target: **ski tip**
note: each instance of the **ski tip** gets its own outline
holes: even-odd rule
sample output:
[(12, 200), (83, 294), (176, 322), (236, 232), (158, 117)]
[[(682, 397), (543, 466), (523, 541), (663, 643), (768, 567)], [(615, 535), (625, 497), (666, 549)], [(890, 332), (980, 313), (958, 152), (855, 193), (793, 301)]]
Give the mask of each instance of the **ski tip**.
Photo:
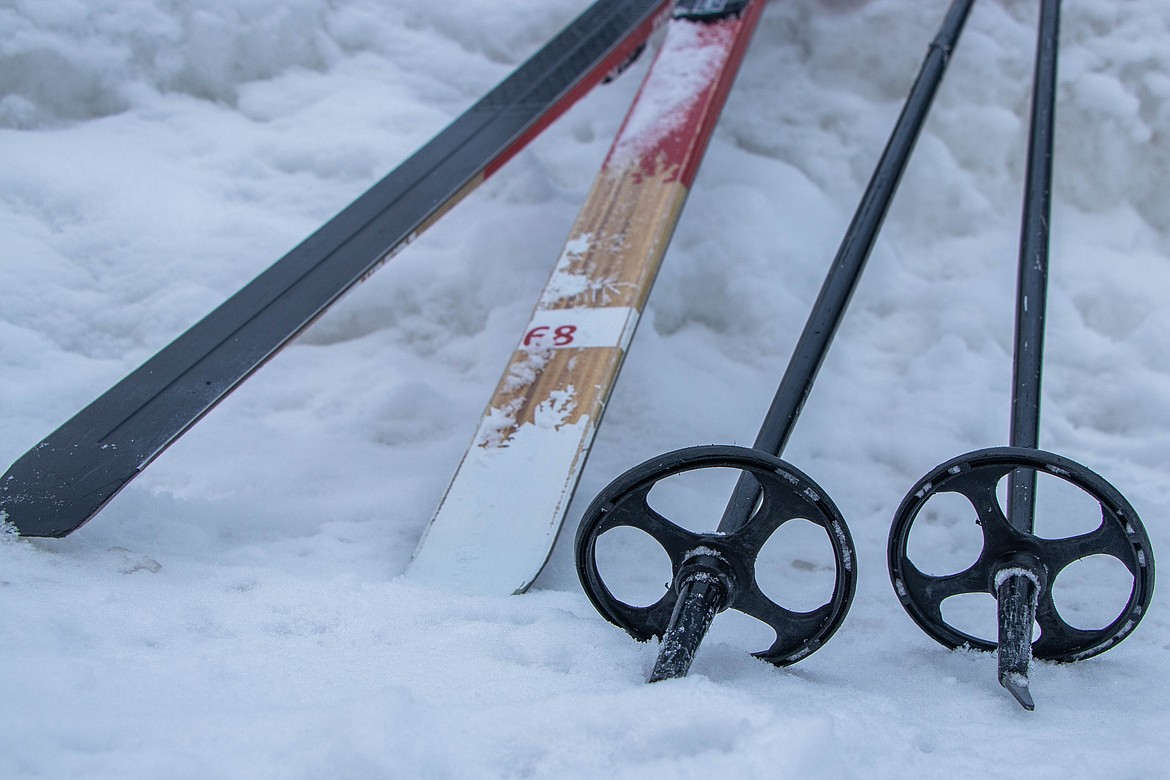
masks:
[(1035, 704), (1029, 689), (1027, 678), (1017, 674), (1009, 674), (1001, 678), (1000, 682), (1003, 687), (1008, 690), (1022, 707), (1028, 711), (1035, 711)]
[(21, 536), (61, 538), (76, 530), (104, 507), (137, 473), (136, 463), (104, 452), (99, 448), (72, 447), (65, 455), (50, 445), (42, 443), (17, 460), (0, 478), (0, 510), (4, 523), (14, 528)]

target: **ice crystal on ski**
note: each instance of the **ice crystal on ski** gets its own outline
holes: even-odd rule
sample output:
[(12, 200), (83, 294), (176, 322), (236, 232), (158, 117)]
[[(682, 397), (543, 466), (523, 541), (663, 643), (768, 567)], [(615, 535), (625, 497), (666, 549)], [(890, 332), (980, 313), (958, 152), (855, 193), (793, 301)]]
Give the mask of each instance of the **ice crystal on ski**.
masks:
[(620, 281), (619, 275), (609, 274), (599, 278), (594, 274), (591, 253), (604, 242), (609, 242), (611, 251), (619, 251), (624, 242), (624, 236), (614, 236), (603, 239), (591, 233), (584, 233), (568, 242), (541, 297), (540, 304), (541, 308), (551, 308), (570, 300), (593, 305), (606, 305), (616, 297), (623, 287), (634, 286), (629, 283)]

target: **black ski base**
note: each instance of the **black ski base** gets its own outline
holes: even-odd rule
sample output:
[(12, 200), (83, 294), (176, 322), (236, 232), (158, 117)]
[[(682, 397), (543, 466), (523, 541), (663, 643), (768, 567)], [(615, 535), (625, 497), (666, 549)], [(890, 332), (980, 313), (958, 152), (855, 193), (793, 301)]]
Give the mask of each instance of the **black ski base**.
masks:
[(20, 458), (0, 479), (0, 515), (26, 536), (62, 537), (86, 522), (173, 442), (343, 296), (490, 175), (593, 86), (631, 57), (669, 11), (669, 0), (598, 0), (527, 62), (407, 160), (275, 264)]

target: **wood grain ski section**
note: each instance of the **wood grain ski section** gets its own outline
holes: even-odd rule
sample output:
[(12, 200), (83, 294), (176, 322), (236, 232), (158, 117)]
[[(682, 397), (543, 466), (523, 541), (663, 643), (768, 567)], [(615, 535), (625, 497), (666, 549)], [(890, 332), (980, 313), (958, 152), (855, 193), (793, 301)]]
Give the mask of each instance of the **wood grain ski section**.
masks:
[[(564, 423), (575, 423), (584, 415), (596, 420), (616, 378), (635, 321), (642, 311), (688, 192), (683, 184), (660, 171), (656, 176), (633, 178), (606, 172), (599, 178), (577, 222), (568, 245), (546, 291), (567, 285), (585, 287), (580, 293), (542, 300), (531, 322), (548, 321), (546, 333), (535, 332), (541, 325), (531, 325), (524, 335), (531, 343), (519, 346), (488, 407), (513, 410), (514, 423), (508, 432), (501, 432), (504, 443), (522, 425), (535, 423), (536, 409), (559, 391), (572, 391), (577, 405), (565, 415)], [(614, 344), (573, 348), (578, 333), (563, 332), (558, 337), (557, 328), (580, 327), (574, 317), (584, 310), (602, 308), (615, 312), (614, 320), (628, 323), (625, 328), (613, 330)], [(540, 367), (531, 381), (523, 381), (535, 363)]]
[(662, 45), (570, 233), (564, 249), (521, 340), (494, 393), (472, 443), (432, 519), (408, 571), (412, 577), (465, 591), (504, 594), (524, 591), (536, 577), (550, 553), (608, 399), (706, 147), (764, 3), (753, 2), (740, 18), (707, 23), (673, 19)]

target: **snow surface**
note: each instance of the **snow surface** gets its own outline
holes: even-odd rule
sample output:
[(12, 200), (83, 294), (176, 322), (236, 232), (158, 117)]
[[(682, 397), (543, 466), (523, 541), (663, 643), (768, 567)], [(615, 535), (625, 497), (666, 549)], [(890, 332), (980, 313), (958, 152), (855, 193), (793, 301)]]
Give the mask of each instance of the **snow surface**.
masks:
[(732, 27), (695, 24), (677, 24), (670, 35), (663, 37), (661, 59), (635, 107), (628, 113), (621, 140), (615, 144), (607, 164), (619, 169), (628, 166), (647, 156), (680, 129), (694, 110), (703, 94), (710, 90), (731, 52), (730, 44), (735, 38)]
[[(945, 7), (942, 2), (787, 0), (770, 4), (676, 234), (551, 563), (527, 596), (465, 597), (400, 578), (524, 326), (649, 58), (581, 103), (491, 181), (360, 288), (169, 450), (89, 525), (63, 541), (0, 538), (0, 776), (124, 778), (605, 777), (1152, 777), (1164, 770), (1170, 719), (1170, 623), (1158, 597), (1137, 631), (1109, 653), (1073, 666), (1035, 665), (1030, 678), (1038, 711), (1024, 713), (996, 683), (994, 658), (938, 647), (901, 611), (885, 570), (886, 529), (905, 491), (936, 464), (968, 450), (1006, 443), (1015, 256), (1036, 4), (1005, 0), (978, 3), (870, 266), (785, 456), (829, 492), (849, 521), (859, 557), (858, 596), (841, 630), (823, 649), (783, 671), (748, 656), (771, 641), (749, 620), (721, 614), (688, 679), (645, 685), (657, 647), (634, 642), (592, 610), (574, 575), (570, 540), (581, 510), (613, 477), (650, 456), (685, 445), (751, 442), (834, 251)], [(0, 463), (5, 465), (271, 263), (437, 131), (587, 5), (586, 0), (405, 2), (390, 0), (7, 0), (0, 10)], [(1089, 465), (1115, 483), (1142, 515), (1156, 551), (1170, 550), (1170, 312), (1164, 301), (1170, 285), (1170, 5), (1164, 0), (1071, 0), (1065, 3), (1042, 446)], [(1075, 622), (1105, 626), (1125, 602), (1128, 574), (1113, 558), (1091, 557), (1057, 579), (1057, 602)], [(794, 522), (765, 550), (762, 586), (823, 598), (824, 542)], [(965, 507), (941, 500), (910, 545), (915, 563), (943, 574), (973, 562), (980, 536)], [(605, 548), (618, 591), (656, 599), (666, 578), (661, 557), (636, 536)], [(670, 487), (661, 501), (713, 526), (731, 483), (716, 471)], [(1084, 532), (1100, 521), (1078, 495), (1048, 494), (1041, 474), (1041, 534)], [(987, 600), (973, 596), (952, 610), (969, 631), (988, 624)]]

